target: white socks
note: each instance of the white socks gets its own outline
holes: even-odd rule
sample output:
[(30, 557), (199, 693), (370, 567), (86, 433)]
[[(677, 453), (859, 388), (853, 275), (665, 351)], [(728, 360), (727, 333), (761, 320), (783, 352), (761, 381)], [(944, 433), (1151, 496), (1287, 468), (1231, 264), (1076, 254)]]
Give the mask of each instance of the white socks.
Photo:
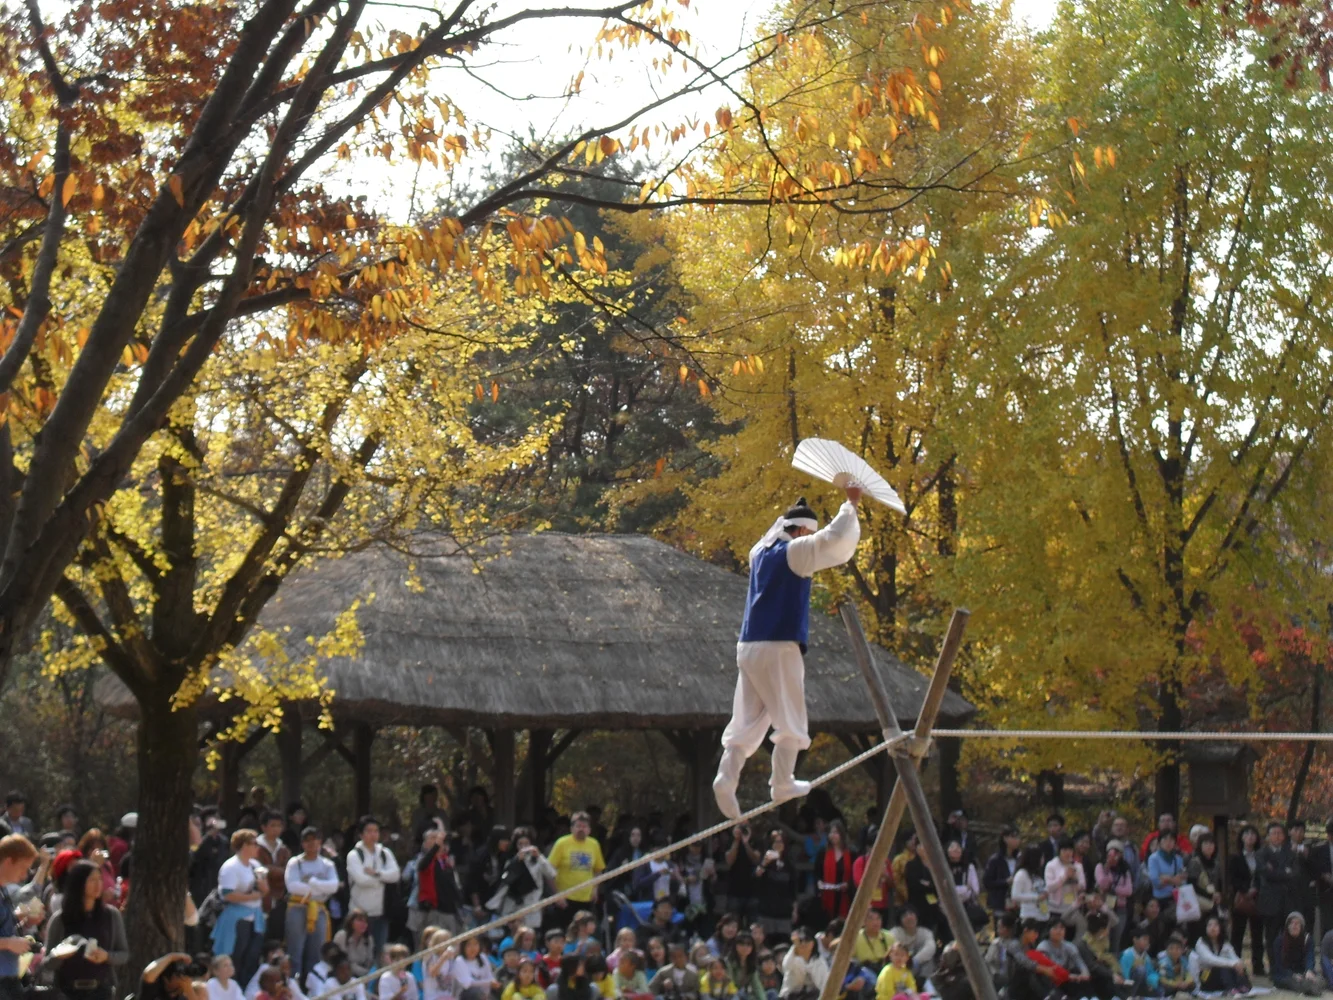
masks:
[(741, 770), (746, 758), (736, 747), (728, 747), (724, 749), (713, 784), (715, 799), (720, 812), (727, 818), (734, 820), (739, 818), (742, 814), (736, 794)]
[(803, 797), (809, 793), (812, 785), (806, 781), (799, 781), (794, 778), (794, 770), (799, 752), (799, 748), (786, 744), (776, 744), (772, 752), (772, 773), (770, 781), (770, 788), (773, 801), (778, 803), (797, 798)]

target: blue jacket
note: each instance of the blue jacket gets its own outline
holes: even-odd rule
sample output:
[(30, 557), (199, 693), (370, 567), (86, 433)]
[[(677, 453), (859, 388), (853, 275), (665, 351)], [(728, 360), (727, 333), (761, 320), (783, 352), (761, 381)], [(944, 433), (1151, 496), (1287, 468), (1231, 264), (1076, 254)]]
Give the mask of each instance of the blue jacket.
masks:
[[(0, 938), (13, 937), (18, 936), (18, 921), (13, 901), (5, 886), (0, 886)], [(0, 978), (13, 979), (18, 978), (20, 965), (19, 956), (8, 951), (0, 951)]]
[(232, 955), (235, 947), (237, 925), (244, 919), (254, 919), (254, 934), (263, 936), (266, 926), (265, 916), (262, 909), (257, 910), (239, 903), (225, 904), (218, 917), (212, 931), (213, 954), (218, 955)]
[(1184, 862), (1178, 852), (1167, 855), (1158, 849), (1148, 858), (1148, 870), (1153, 896), (1160, 900), (1174, 899), (1175, 886), (1162, 883), (1162, 877), (1171, 877), (1184, 873)]
[[(1151, 990), (1157, 990), (1160, 981), (1155, 962), (1150, 953), (1146, 952), (1141, 955), (1144, 966), (1146, 987)], [(1140, 957), (1132, 946), (1123, 952), (1120, 959), (1121, 973), (1126, 980), (1132, 981), (1132, 974), (1136, 961)]]
[(806, 652), (809, 632), (809, 607), (812, 584), (811, 578), (798, 576), (789, 566), (787, 558), (788, 541), (780, 540), (756, 554), (751, 563), (748, 594), (740, 638), (741, 642), (774, 641), (792, 641), (798, 643), (802, 652)]

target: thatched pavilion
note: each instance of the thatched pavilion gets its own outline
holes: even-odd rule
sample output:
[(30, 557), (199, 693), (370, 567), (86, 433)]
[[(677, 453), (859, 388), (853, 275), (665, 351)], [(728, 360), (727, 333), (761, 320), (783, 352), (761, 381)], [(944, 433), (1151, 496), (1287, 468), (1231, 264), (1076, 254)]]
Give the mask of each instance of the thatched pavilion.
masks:
[[(351, 748), (332, 738), (316, 753), (338, 752), (355, 770), (358, 804), (369, 802), (369, 760), (375, 729), (386, 725), (483, 729), (493, 750), (496, 815), (506, 820), (528, 816), (544, 795), (547, 772), (560, 752), (582, 731), (651, 729), (663, 732), (687, 764), (697, 812), (708, 813), (720, 731), (729, 717), (735, 674), (735, 644), (746, 579), (645, 536), (543, 533), (495, 539), (466, 554), (444, 539), (419, 535), (411, 555), (381, 546), (318, 563), (289, 579), (261, 617), (263, 627), (286, 631), (294, 645), (327, 632), (340, 612), (360, 597), (358, 620), (366, 642), (361, 655), (326, 663), (337, 733), (351, 733)], [(807, 695), (812, 730), (836, 733), (852, 748), (867, 746), (879, 729), (838, 619), (816, 613), (807, 660)], [(880, 669), (903, 725), (913, 724), (925, 690), (926, 679), (877, 647)], [(283, 742), (283, 799), (298, 799), (303, 768), (299, 728)], [(951, 691), (944, 703), (939, 724), (954, 728), (972, 716), (972, 706)], [(527, 760), (521, 776), (515, 777), (515, 734), (527, 730)], [(100, 698), (124, 710), (132, 705), (127, 691), (106, 685)], [(879, 757), (869, 769), (883, 781)]]

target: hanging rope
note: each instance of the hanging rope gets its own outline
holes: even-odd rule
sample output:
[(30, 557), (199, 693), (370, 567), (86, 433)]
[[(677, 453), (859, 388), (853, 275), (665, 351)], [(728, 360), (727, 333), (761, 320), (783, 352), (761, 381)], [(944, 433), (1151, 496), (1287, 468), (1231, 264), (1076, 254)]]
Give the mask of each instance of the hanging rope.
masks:
[[(736, 820), (727, 819), (670, 845), (648, 853), (617, 868), (605, 871), (592, 878), (493, 920), (452, 936), (448, 939), (398, 961), (386, 964), (363, 976), (352, 979), (308, 1000), (330, 1000), (376, 980), (385, 973), (407, 967), (420, 959), (496, 929), (505, 928), (516, 919), (544, 909), (553, 902), (618, 878), (647, 863), (667, 857), (692, 844), (706, 839), (775, 809), (780, 803), (769, 801), (744, 813)], [(890, 740), (878, 743), (810, 781), (812, 787), (825, 784), (869, 759), (911, 738), (912, 733), (905, 733)]]

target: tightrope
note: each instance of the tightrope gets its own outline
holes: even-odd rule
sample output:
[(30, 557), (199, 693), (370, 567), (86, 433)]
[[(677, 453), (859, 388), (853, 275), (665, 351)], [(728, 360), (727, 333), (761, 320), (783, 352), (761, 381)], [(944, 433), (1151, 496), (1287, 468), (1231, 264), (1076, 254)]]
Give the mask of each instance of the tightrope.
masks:
[(1333, 733), (1313, 732), (1259, 732), (1191, 731), (1172, 732), (1168, 731), (1112, 731), (934, 729), (931, 737), (949, 738), (1020, 739), (1067, 739), (1159, 741), (1310, 742), (1333, 742)]
[[(769, 801), (746, 812), (736, 819), (727, 819), (672, 844), (647, 853), (639, 858), (513, 911), (504, 916), (451, 936), (446, 940), (397, 961), (386, 964), (363, 976), (352, 979), (308, 1000), (331, 1000), (377, 980), (383, 974), (408, 967), (418, 960), (494, 930), (505, 928), (515, 920), (543, 909), (555, 902), (617, 878), (647, 863), (670, 856), (680, 850), (773, 810), (783, 803)], [(826, 783), (873, 757), (911, 739), (913, 734), (908, 732), (877, 744), (838, 765), (809, 782), (812, 788)]]

